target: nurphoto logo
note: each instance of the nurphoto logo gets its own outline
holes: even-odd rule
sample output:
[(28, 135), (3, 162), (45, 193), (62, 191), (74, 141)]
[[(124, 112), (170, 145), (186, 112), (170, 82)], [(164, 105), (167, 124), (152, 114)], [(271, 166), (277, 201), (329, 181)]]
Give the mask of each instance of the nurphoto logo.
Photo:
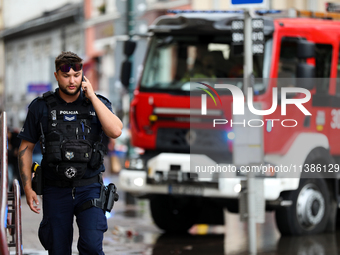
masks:
[[(201, 115), (207, 115), (207, 94), (211, 97), (214, 102), (215, 106), (218, 106), (214, 96), (208, 89), (210, 89), (215, 95), (220, 103), (221, 107), (223, 106), (221, 98), (216, 90), (217, 89), (227, 89), (231, 92), (232, 100), (232, 115), (245, 115), (245, 98), (242, 90), (237, 86), (229, 84), (215, 84), (214, 87), (202, 82), (196, 82), (206, 87), (207, 89), (199, 87), (196, 87), (207, 93), (201, 95)], [(295, 105), (305, 116), (312, 115), (303, 105), (303, 104), (308, 102), (311, 98), (311, 94), (309, 90), (303, 88), (293, 87), (281, 87), (281, 116), (285, 116), (287, 107), (288, 104)], [(278, 105), (278, 92), (276, 87), (272, 88), (272, 104), (270, 108), (265, 110), (255, 109), (253, 99), (253, 88), (249, 86), (247, 93), (247, 107), (252, 114), (259, 116), (265, 116), (274, 113)], [(213, 126), (230, 123), (230, 125), (243, 124), (241, 125), (246, 126), (246, 119), (242, 122), (233, 123), (232, 120), (222, 119), (213, 119)], [(262, 127), (265, 122), (261, 119), (252, 119), (247, 121), (249, 127)], [(283, 127), (294, 127), (298, 124), (296, 120), (292, 119), (285, 119), (280, 122)], [(301, 93), (305, 95), (305, 98), (287, 98), (288, 93)], [(265, 119), (266, 122), (271, 122), (271, 125), (274, 126), (274, 121), (280, 121), (280, 119)], [(258, 125), (252, 125), (253, 122), (258, 122)], [(293, 122), (293, 125), (288, 125), (289, 122)]]

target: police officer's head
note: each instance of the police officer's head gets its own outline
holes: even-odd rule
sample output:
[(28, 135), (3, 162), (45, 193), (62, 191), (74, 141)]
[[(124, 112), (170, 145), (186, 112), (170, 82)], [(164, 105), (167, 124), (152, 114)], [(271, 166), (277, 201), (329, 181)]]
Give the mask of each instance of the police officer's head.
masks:
[(67, 52), (63, 52), (55, 59), (55, 63), (56, 71), (54, 74), (59, 86), (60, 92), (70, 96), (77, 95), (81, 88), (82, 76), (82, 59), (76, 54), (72, 52), (68, 51)]
[(55, 62), (56, 71), (60, 70), (61, 69), (63, 71), (67, 71), (68, 67), (67, 64), (74, 63), (82, 64), (82, 60), (78, 55), (74, 53), (69, 51), (65, 52), (64, 51), (56, 57)]

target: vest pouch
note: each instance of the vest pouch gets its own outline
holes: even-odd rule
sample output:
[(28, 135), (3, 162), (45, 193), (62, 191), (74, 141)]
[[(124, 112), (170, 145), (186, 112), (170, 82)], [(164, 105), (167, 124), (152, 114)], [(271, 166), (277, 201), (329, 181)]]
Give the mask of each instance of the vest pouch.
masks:
[(63, 161), (66, 162), (72, 162), (87, 163), (90, 161), (92, 153), (92, 147), (90, 142), (86, 140), (74, 139), (72, 140), (67, 140), (63, 141), (61, 148), (61, 152)]
[(107, 153), (105, 145), (103, 143), (96, 141), (93, 146), (92, 155), (91, 159), (88, 164), (89, 168), (93, 169), (97, 169), (103, 164), (104, 160), (104, 156)]
[(43, 155), (45, 160), (50, 163), (56, 163), (61, 161), (62, 160), (61, 151), (62, 135), (59, 133), (55, 131), (53, 131), (46, 135), (46, 139), (45, 152)]
[(84, 175), (87, 169), (87, 164), (85, 163), (76, 163), (72, 162), (72, 163), (61, 162), (61, 163), (57, 165), (55, 169), (56, 169), (57, 174), (62, 178), (60, 179), (71, 181), (69, 180), (74, 180), (81, 179)]

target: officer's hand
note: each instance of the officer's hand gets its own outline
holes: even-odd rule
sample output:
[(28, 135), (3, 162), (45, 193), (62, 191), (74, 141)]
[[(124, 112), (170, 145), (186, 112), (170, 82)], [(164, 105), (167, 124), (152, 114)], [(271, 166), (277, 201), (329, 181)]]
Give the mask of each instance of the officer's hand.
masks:
[(82, 82), (82, 88), (84, 92), (86, 97), (90, 100), (94, 97), (92, 96), (96, 96), (93, 90), (93, 89), (92, 85), (88, 79), (84, 76), (85, 81)]
[(26, 196), (26, 199), (27, 203), (32, 211), (38, 214), (40, 213), (40, 208), (38, 208), (39, 202), (36, 192), (31, 189), (25, 192)]

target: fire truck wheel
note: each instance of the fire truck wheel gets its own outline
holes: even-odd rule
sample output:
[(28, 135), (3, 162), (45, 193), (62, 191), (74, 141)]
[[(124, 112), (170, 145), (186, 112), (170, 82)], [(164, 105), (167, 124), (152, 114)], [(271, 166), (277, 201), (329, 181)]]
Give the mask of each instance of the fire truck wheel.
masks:
[(331, 205), (330, 196), (327, 185), (324, 179), (320, 178), (313, 179), (301, 179), (300, 184), (298, 189), (293, 191), (287, 191), (282, 194), (284, 200), (289, 200), (293, 202), (291, 206), (280, 208), (276, 210), (276, 221), (279, 231), (284, 235), (296, 235), (315, 234), (323, 232), (325, 230), (330, 214)]
[(186, 232), (194, 225), (196, 220), (197, 212), (195, 204), (195, 199), (188, 197), (180, 197), (160, 195), (154, 195), (150, 200), (150, 208), (153, 219), (156, 225), (167, 232)]

